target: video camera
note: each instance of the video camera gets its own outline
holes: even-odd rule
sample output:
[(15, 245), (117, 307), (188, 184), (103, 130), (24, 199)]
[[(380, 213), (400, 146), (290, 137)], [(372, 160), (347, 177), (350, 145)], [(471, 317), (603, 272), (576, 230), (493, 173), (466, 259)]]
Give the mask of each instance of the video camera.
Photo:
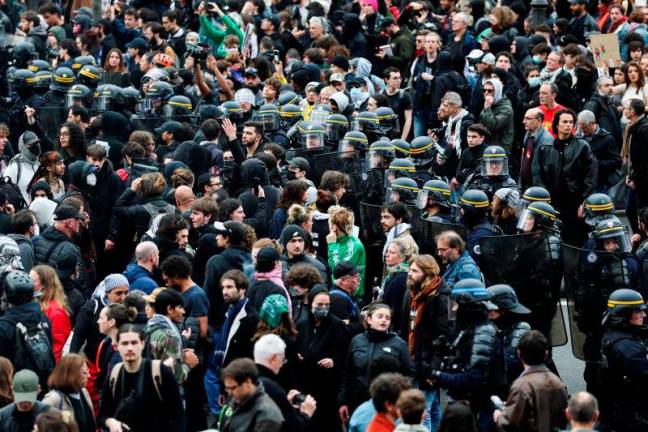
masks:
[(200, 65), (204, 68), (206, 68), (206, 64), (207, 58), (211, 52), (209, 44), (198, 44), (196, 45), (188, 45), (187, 50), (185, 55), (185, 59), (188, 57), (192, 57), (195, 63)]

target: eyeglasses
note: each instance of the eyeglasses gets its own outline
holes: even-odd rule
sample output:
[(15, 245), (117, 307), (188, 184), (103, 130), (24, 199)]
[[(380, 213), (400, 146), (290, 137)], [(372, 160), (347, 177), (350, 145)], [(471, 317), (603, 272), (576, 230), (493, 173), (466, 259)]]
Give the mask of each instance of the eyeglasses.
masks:
[(488, 89), (486, 87), (483, 91), (485, 92), (483, 93), (494, 93), (494, 89)]
[(451, 249), (454, 249), (452, 248), (448, 248), (450, 247), (444, 248), (440, 248), (438, 247), (436, 248), (437, 252), (442, 253), (444, 253)]

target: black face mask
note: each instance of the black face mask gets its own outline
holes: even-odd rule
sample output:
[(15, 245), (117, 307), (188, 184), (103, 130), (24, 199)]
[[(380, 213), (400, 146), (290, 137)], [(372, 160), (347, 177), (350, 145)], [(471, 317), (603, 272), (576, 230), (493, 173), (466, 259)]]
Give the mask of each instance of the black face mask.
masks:
[(290, 170), (287, 170), (286, 172), (287, 178), (289, 181), (294, 180), (296, 180), (296, 173)]

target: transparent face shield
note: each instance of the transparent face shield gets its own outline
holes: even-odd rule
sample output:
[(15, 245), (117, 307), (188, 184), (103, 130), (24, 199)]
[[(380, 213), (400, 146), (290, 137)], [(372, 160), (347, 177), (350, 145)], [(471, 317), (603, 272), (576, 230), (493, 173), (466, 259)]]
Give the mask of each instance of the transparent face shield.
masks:
[(401, 197), (400, 190), (396, 189), (388, 188), (386, 191), (385, 197), (385, 201), (387, 204), (397, 202), (402, 202)]
[(611, 236), (607, 238), (604, 238), (599, 240), (601, 248), (607, 252), (620, 253), (627, 253), (631, 252), (632, 248), (629, 237), (627, 231), (623, 229), (618, 231), (618, 235)]
[(348, 131), (348, 126), (343, 124), (337, 123), (338, 122), (333, 123), (327, 122), (326, 125), (326, 133), (327, 141), (333, 143), (338, 142), (345, 136)]
[(428, 190), (426, 189), (420, 189), (417, 195), (416, 204), (417, 208), (421, 209), (425, 209), (427, 207), (428, 203), (428, 198), (430, 194)]
[(381, 150), (368, 150), (366, 157), (368, 169), (383, 169), (385, 165), (385, 152), (387, 151)]
[(393, 117), (389, 117), (380, 120), (380, 127), (383, 133), (389, 136), (395, 136), (399, 135), (401, 131), (398, 117), (395, 114)]
[(498, 158), (487, 158), (483, 157), (481, 163), (481, 175), (484, 177), (508, 176), (509, 175), (507, 159), (506, 157)]
[(341, 140), (338, 147), (339, 157), (342, 158), (350, 158), (354, 156), (356, 150), (356, 146), (357, 142), (349, 140)]
[(64, 106), (67, 110), (68, 109), (76, 105), (83, 105), (82, 100), (82, 99), (79, 94), (75, 94), (67, 93), (65, 97)]
[(310, 149), (316, 149), (324, 147), (324, 133), (306, 133), (302, 135), (300, 140), (303, 148)]
[(311, 112), (310, 121), (314, 123), (314, 124), (323, 125), (325, 124), (326, 120), (331, 113), (328, 111), (324, 109), (320, 109), (316, 108)]
[(448, 311), (447, 309), (448, 315), (448, 319), (451, 321), (456, 321), (457, 319), (457, 315), (459, 308), (459, 304), (455, 301), (451, 299), (449, 299), (447, 303)]
[(97, 101), (97, 107), (98, 111), (103, 112), (112, 110), (112, 97), (109, 95), (102, 95), (104, 94), (100, 95)]
[(532, 232), (535, 224), (535, 216), (533, 212), (525, 208), (520, 214), (517, 223), (516, 228), (521, 232), (527, 233)]
[(266, 132), (274, 131), (279, 129), (279, 116), (275, 113), (265, 113), (261, 114), (257, 114), (254, 116), (254, 120), (260, 122), (263, 126), (263, 131)]

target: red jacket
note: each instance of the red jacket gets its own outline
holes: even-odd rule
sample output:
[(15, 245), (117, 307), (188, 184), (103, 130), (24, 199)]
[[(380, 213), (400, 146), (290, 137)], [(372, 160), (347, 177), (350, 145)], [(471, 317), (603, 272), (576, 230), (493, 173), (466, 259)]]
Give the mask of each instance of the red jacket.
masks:
[(396, 427), (396, 425), (386, 414), (382, 413), (377, 413), (371, 421), (367, 427), (366, 432), (393, 432)]
[(49, 302), (47, 309), (44, 312), (47, 317), (50, 321), (53, 340), (53, 344), (55, 359), (57, 363), (59, 362), (63, 348), (71, 332), (72, 327), (68, 312), (66, 311), (64, 307), (59, 304), (54, 300)]

